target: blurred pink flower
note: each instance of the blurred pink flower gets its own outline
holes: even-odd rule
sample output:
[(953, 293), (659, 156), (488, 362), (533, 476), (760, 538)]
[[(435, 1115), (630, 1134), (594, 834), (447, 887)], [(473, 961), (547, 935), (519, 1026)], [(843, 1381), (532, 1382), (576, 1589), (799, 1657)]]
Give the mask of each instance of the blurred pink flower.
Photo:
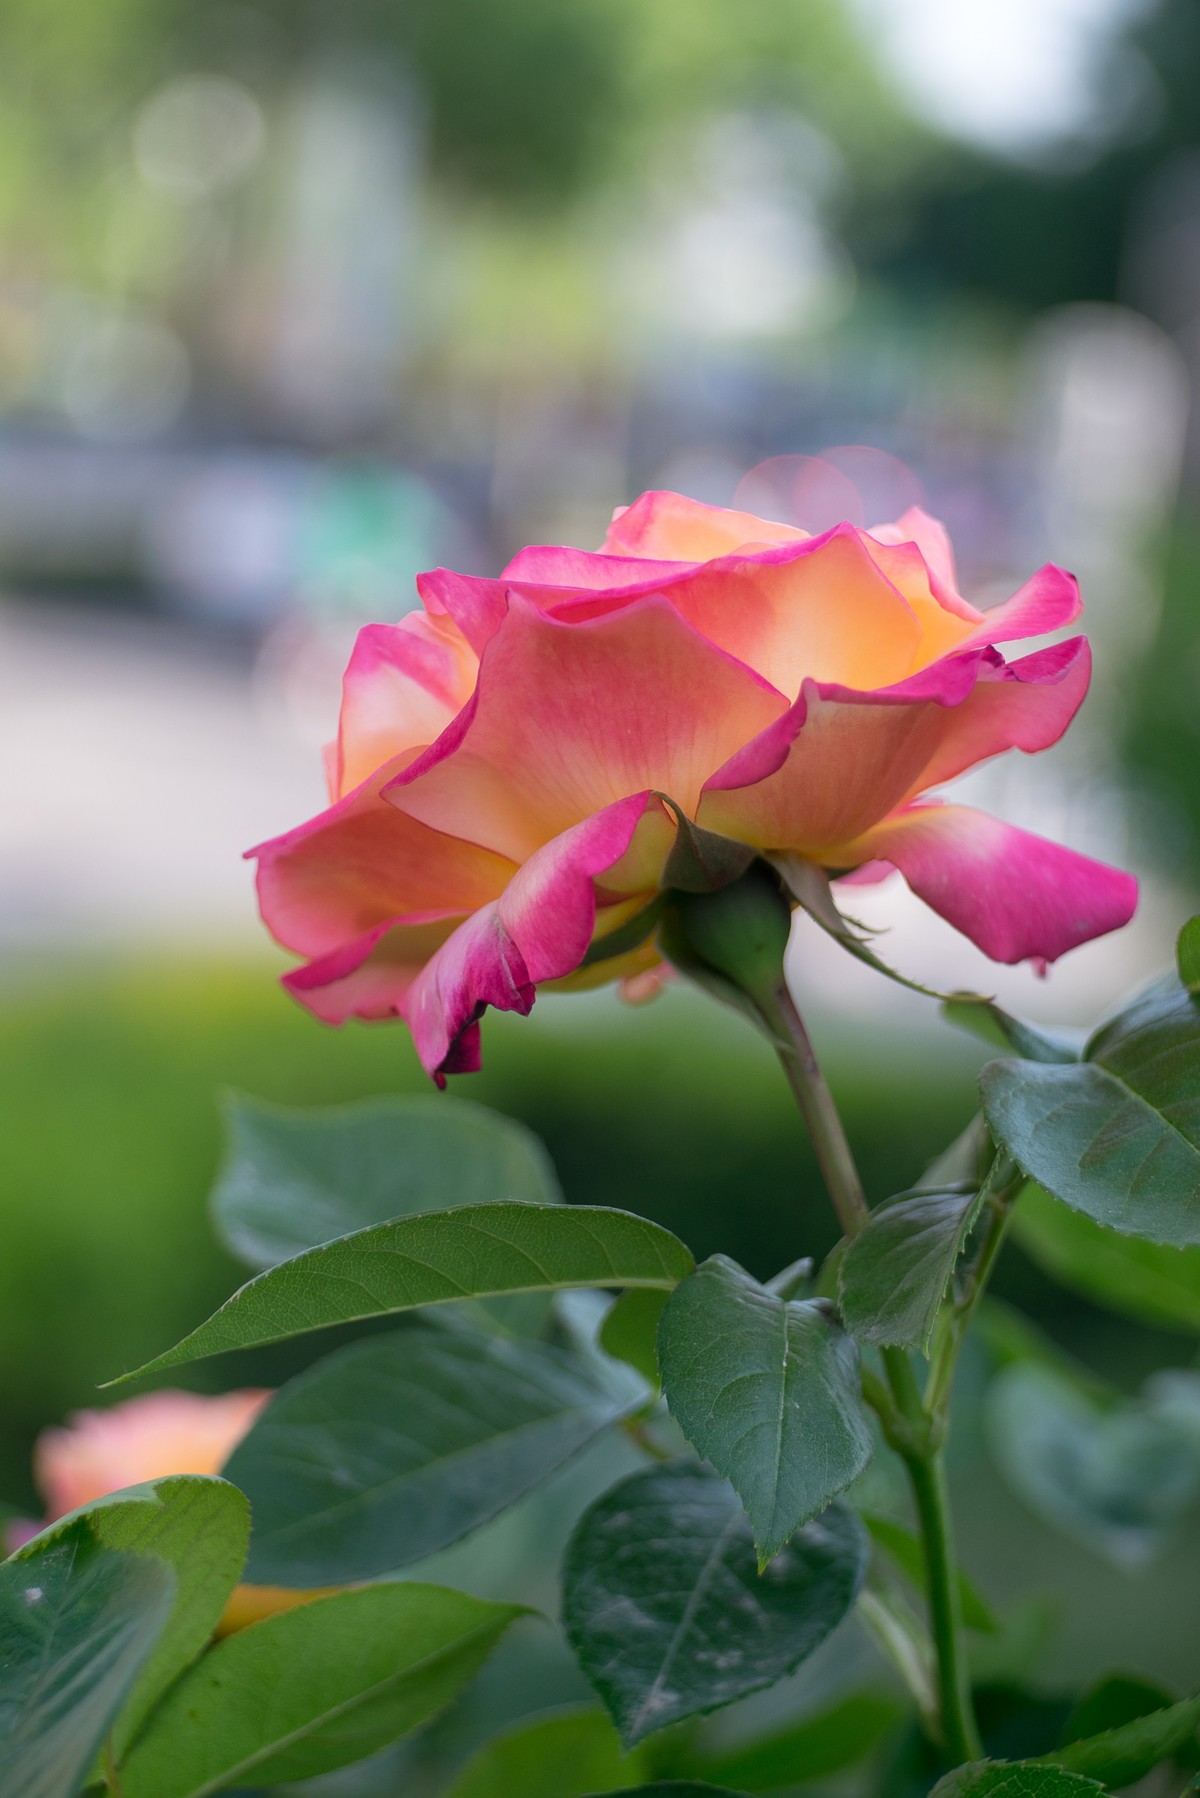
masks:
[[(250, 1389), (210, 1397), (171, 1389), (140, 1395), (108, 1409), (76, 1412), (64, 1427), (51, 1427), (40, 1434), (34, 1449), (34, 1481), (47, 1506), (44, 1524), (52, 1522), (86, 1504), (130, 1486), (180, 1474), (216, 1475), (272, 1394)], [(218, 1632), (223, 1634), (318, 1595), (308, 1590), (240, 1585), (232, 1593)], [(45, 1525), (22, 1521), (7, 1528), (7, 1547), (13, 1553)]]
[(306, 959), (284, 982), (321, 1019), (403, 1017), (433, 1077), (479, 1066), (479, 1019), (488, 1005), (528, 1013), (538, 986), (636, 978), (661, 964), (651, 942), (581, 970), (588, 947), (636, 914), (658, 891), (677, 826), (664, 794), (700, 825), (764, 851), (802, 856), (835, 874), (894, 866), (925, 901), (996, 960), (1044, 962), (1129, 920), (1137, 899), (1132, 877), (929, 792), (1006, 749), (1038, 752), (1059, 739), (1085, 696), (1091, 669), (1087, 641), (1079, 636), (1007, 662), (994, 645), (1068, 626), (1081, 610), (1074, 577), (1048, 564), (1005, 603), (984, 615), (959, 594), (946, 530), (918, 508), (870, 532), (844, 523), (818, 535), (660, 491), (618, 511), (601, 551), (527, 547), (493, 580), (436, 570), (417, 580), (425, 611), (361, 631), (346, 674), (338, 738), (328, 753), (330, 808), (256, 850), (261, 913), (280, 944)]

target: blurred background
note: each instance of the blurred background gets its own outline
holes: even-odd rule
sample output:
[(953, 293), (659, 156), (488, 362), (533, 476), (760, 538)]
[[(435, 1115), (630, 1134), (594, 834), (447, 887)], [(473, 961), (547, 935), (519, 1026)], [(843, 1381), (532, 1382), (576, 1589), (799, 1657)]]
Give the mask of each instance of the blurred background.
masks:
[[(1080, 1024), (1168, 959), (1171, 935), (1200, 899), (1200, 108), (1200, 11), (1185, 0), (571, 0), (259, 0), (197, 7), (182, 0), (7, 0), (0, 12), (0, 741), (8, 774), (0, 820), (0, 1496), (29, 1509), (28, 1449), (39, 1427), (94, 1399), (96, 1382), (161, 1347), (229, 1291), (236, 1273), (211, 1243), (203, 1203), (219, 1154), (219, 1087), (302, 1105), (421, 1086), (402, 1030), (323, 1031), (279, 993), (240, 851), (322, 806), (319, 744), (332, 731), (341, 667), (359, 624), (409, 609), (415, 571), (439, 563), (492, 572), (525, 541), (599, 543), (613, 507), (656, 485), (726, 504), (764, 460), (759, 490), (792, 492), (806, 465), (772, 460), (824, 451), (865, 524), (920, 500), (950, 523), (968, 596), (990, 604), (1051, 557), (1081, 576), (1098, 671), (1086, 713), (1055, 752), (971, 776), (971, 796), (1002, 815), (1140, 871), (1145, 902), (1128, 932), (1078, 951), (1047, 980), (991, 966), (893, 884), (855, 899), (909, 974), (995, 992), (1027, 1015)], [(544, 1132), (571, 1197), (630, 1204), (763, 1273), (832, 1241), (811, 1162), (769, 1062), (740, 1027), (679, 993), (636, 1015), (604, 994), (485, 1026), (487, 1070), (465, 1088)], [(794, 971), (876, 1198), (910, 1178), (969, 1117), (980, 1048), (953, 1038), (929, 1007), (798, 932)], [(1049, 1580), (1074, 1608), (1046, 1649), (1050, 1684), (1132, 1660), (1182, 1685), (1200, 1680), (1197, 1519), (1158, 1571), (1122, 1574), (1060, 1537), (1032, 1551), (1030, 1518), (966, 1430), (967, 1561), (997, 1599)], [(1000, 1285), (1051, 1337), (1124, 1390), (1197, 1356), (1200, 1268), (1187, 1262), (1188, 1301), (1129, 1320), (1049, 1281), (1050, 1252), (1033, 1231), (1010, 1251)], [(295, 1361), (198, 1370), (197, 1383), (282, 1377)]]

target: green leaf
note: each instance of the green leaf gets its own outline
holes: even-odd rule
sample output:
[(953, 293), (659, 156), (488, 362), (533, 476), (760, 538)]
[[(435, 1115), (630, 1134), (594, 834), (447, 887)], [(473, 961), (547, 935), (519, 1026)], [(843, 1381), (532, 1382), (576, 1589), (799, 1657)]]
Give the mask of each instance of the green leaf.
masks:
[(959, 1768), (939, 1781), (930, 1794), (930, 1798), (1080, 1798), (1087, 1792), (1103, 1792), (1104, 1788), (1093, 1780), (1056, 1768), (1050, 1768), (1036, 1762), (979, 1762)]
[(243, 1493), (224, 1480), (203, 1476), (171, 1476), (106, 1496), (53, 1524), (19, 1551), (13, 1560), (26, 1561), (85, 1521), (100, 1547), (148, 1556), (167, 1564), (175, 1577), (170, 1615), (118, 1719), (113, 1733), (116, 1756), (121, 1757), (162, 1693), (202, 1649), (214, 1631), (244, 1565), (250, 1533), (250, 1508)]
[(1180, 982), (1191, 994), (1200, 994), (1200, 915), (1189, 920), (1182, 928), (1177, 939), (1176, 958), (1177, 969)]
[(690, 1252), (667, 1230), (629, 1213), (607, 1208), (494, 1203), (401, 1218), (328, 1243), (271, 1268), (244, 1285), (212, 1317), (174, 1347), (122, 1379), (134, 1378), (218, 1353), (257, 1346), (327, 1326), (469, 1298), (580, 1286), (672, 1287), (694, 1267)]
[(645, 1771), (640, 1753), (626, 1754), (607, 1714), (596, 1710), (574, 1710), (520, 1724), (491, 1741), (476, 1753), (446, 1794), (446, 1798), (581, 1798), (614, 1790)]
[[(692, 1780), (663, 1780), (636, 1787), (622, 1787), (619, 1791), (608, 1794), (604, 1798), (655, 1798), (749, 1798), (749, 1794)], [(599, 1793), (588, 1798), (603, 1798)]]
[(1027, 1254), (1052, 1278), (1111, 1310), (1160, 1327), (1200, 1333), (1200, 1246), (1172, 1247), (1117, 1232), (1058, 1202), (1034, 1182), (1027, 1183), (1013, 1213), (1014, 1234)]
[(818, 1513), (857, 1476), (870, 1458), (873, 1442), (859, 1392), (857, 1349), (824, 1300), (782, 1301), (723, 1256), (715, 1256), (675, 1290), (665, 1308), (659, 1334), (659, 1355), (668, 1407), (691, 1443), (739, 1492), (752, 1525), (763, 1567), (801, 1524)]
[(897, 1198), (871, 1213), (863, 1229), (850, 1243), (840, 1263), (839, 1283), (841, 1306), (847, 1326), (861, 1343), (877, 1346), (919, 1347), (926, 1351), (939, 1308), (982, 1200), (979, 1193), (942, 1192)]
[(866, 1567), (866, 1535), (854, 1514), (839, 1503), (799, 1531), (759, 1577), (751, 1529), (730, 1486), (706, 1468), (682, 1459), (636, 1473), (605, 1493), (582, 1517), (568, 1547), (564, 1572), (564, 1624), (581, 1667), (609, 1709), (627, 1745), (682, 1718), (715, 1709), (777, 1681), (815, 1650), (852, 1608)]
[(0, 1755), (5, 1791), (24, 1798), (68, 1798), (84, 1780), (115, 1717), (149, 1658), (170, 1611), (174, 1579), (165, 1561), (104, 1549), (96, 1540), (87, 1520), (80, 1517), (47, 1541), (40, 1539), (0, 1567)]
[(663, 1311), (669, 1296), (665, 1291), (642, 1288), (629, 1290), (621, 1294), (604, 1319), (599, 1332), (599, 1343), (609, 1356), (633, 1366), (656, 1390), (660, 1383), (657, 1349), (657, 1337)]
[(1059, 1199), (1114, 1230), (1178, 1246), (1200, 1243), (1200, 1004), (1170, 976), (1154, 984), (1093, 1035), (1081, 1063), (1068, 1067), (1002, 1060), (985, 1066), (979, 1083), (990, 1131), (1026, 1173)]
[(943, 1002), (942, 1013), (948, 1021), (963, 1028), (994, 1047), (1013, 1050), (1023, 1059), (1046, 1064), (1078, 1063), (1086, 1038), (1084, 1034), (1071, 1031), (1048, 1032), (1037, 1028), (1009, 1014), (994, 1001), (972, 994), (952, 995)]
[[(663, 1780), (636, 1787), (623, 1787), (603, 1798), (651, 1798), (749, 1798), (748, 1794), (698, 1781), (686, 1780)], [(602, 1798), (600, 1794), (593, 1794), (588, 1798)]]
[(983, 1183), (994, 1160), (994, 1151), (983, 1116), (977, 1112), (962, 1131), (925, 1170), (915, 1186), (915, 1191), (978, 1190)]
[(420, 1096), (382, 1099), (318, 1110), (294, 1110), (233, 1094), (225, 1102), (226, 1157), (210, 1202), (219, 1236), (234, 1253), (254, 1268), (269, 1267), (318, 1245), (402, 1215), (498, 1201), (559, 1203), (562, 1196), (547, 1153), (536, 1137), (522, 1125), (466, 1100)]
[[(923, 1594), (928, 1592), (924, 1550), (918, 1535), (895, 1520), (879, 1513), (859, 1512), (862, 1519), (874, 1541), (890, 1558), (914, 1587)], [(956, 1574), (963, 1621), (970, 1628), (985, 1633), (993, 1633), (997, 1627), (995, 1618), (987, 1602), (960, 1568)]]
[(283, 1387), (233, 1453), (225, 1472), (246, 1493), (253, 1509), (254, 1531), (247, 1577), (259, 1583), (308, 1587), (364, 1579), (413, 1563), (460, 1539), (538, 1485), (607, 1426), (645, 1403), (645, 1387), (627, 1368), (613, 1368), (606, 1380), (581, 1356), (540, 1343), (523, 1343), (430, 1324), (368, 1339), (336, 1351)]
[(750, 1793), (765, 1792), (797, 1782), (825, 1778), (864, 1759), (905, 1716), (904, 1708), (894, 1699), (866, 1691), (849, 1697), (824, 1712), (810, 1716), (767, 1738), (700, 1761), (694, 1770), (716, 1781), (731, 1782)]
[(167, 1694), (121, 1769), (123, 1798), (201, 1798), (240, 1784), (269, 1785), (313, 1777), (360, 1759), (411, 1731), (436, 1713), (474, 1676), (501, 1634), (521, 1611), (519, 1607), (489, 1603), (449, 1589), (419, 1584), (385, 1583), (319, 1598), (263, 1620), (218, 1642)]
[(994, 1382), (989, 1399), (988, 1422), (993, 1448), (1011, 1483), (1034, 1510), (1122, 1567), (1142, 1565), (1158, 1550), (1171, 1526), (1186, 1512), (1200, 1490), (1200, 1456), (1185, 1430), (1147, 1405), (1131, 1403), (1103, 1406), (1048, 1367), (1028, 1364), (1011, 1366)]
[(1174, 1695), (1163, 1688), (1136, 1675), (1115, 1674), (1104, 1677), (1085, 1693), (1070, 1714), (1062, 1736), (1063, 1745), (1083, 1740), (1167, 1708), (1175, 1702)]
[(1200, 1724), (1200, 1697), (1195, 1697), (1155, 1711), (1088, 1738), (1076, 1741), (1040, 1759), (1042, 1764), (1054, 1765), (1101, 1780), (1117, 1788), (1136, 1782), (1162, 1762), (1172, 1758), (1193, 1739)]

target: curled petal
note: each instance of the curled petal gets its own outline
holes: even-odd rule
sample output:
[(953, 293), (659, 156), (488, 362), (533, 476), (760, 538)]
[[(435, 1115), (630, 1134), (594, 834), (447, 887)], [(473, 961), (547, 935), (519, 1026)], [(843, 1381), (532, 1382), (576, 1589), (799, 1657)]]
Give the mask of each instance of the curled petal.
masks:
[(460, 841), (398, 812), (380, 797), (382, 788), (404, 767), (404, 757), (385, 764), (357, 790), (308, 822), (246, 853), (258, 859), (257, 888), (262, 916), (278, 943), (304, 956), (324, 956), (404, 915), (453, 912), (465, 916), (502, 890), (513, 870), (512, 863), (470, 842)]
[(978, 618), (979, 614), (958, 594), (956, 565), (952, 545), (945, 525), (918, 506), (912, 506), (893, 523), (871, 528), (869, 535), (879, 543), (893, 545), (914, 544), (929, 571), (935, 594), (947, 607), (965, 617)]
[(649, 790), (666, 791), (686, 809), (694, 807), (704, 781), (734, 750), (786, 708), (785, 699), (760, 677), (692, 630), (665, 598), (651, 596), (615, 615), (568, 626), (514, 592), (504, 624), (485, 649), (475, 699), (431, 749), (396, 775), (385, 796), (407, 815), (521, 861), (561, 832), (620, 799)]
[(905, 598), (868, 552), (860, 533), (843, 524), (820, 536), (747, 554), (728, 555), (687, 572), (663, 587), (664, 594), (681, 615), (710, 641), (755, 670), (788, 698), (795, 697), (804, 678), (839, 681), (862, 689), (888, 685), (908, 676), (920, 654), (921, 626)]
[(342, 797), (367, 780), (384, 762), (433, 742), (468, 701), (474, 685), (479, 659), (450, 619), (413, 612), (395, 625), (369, 624), (360, 631), (343, 679), (343, 698), (336, 755), (336, 797)]
[(283, 975), (282, 983), (287, 991), (323, 1022), (338, 1026), (355, 1017), (374, 1021), (404, 1015), (409, 992), (422, 969), (463, 920), (460, 912), (429, 917), (395, 917), (339, 944), (336, 948)]
[(650, 491), (640, 496), (631, 506), (616, 509), (602, 548), (605, 553), (678, 561), (702, 561), (722, 556), (749, 544), (763, 545), (801, 540), (808, 534), (796, 527), (757, 518), (752, 514), (710, 505), (667, 491)]
[(620, 591), (626, 589), (649, 590), (652, 585), (689, 571), (693, 565), (690, 561), (652, 560), (640, 557), (591, 552), (568, 547), (548, 546), (526, 546), (509, 562), (501, 577), (504, 583), (525, 589), (535, 586), (553, 589), (559, 596), (584, 591)]
[(879, 860), (898, 868), (913, 891), (996, 962), (1012, 963), (1028, 959), (1049, 962), (1078, 945), (1127, 924), (1137, 905), (1137, 884), (1132, 876), (967, 807), (929, 805), (908, 807), (845, 847), (849, 865)]
[(1047, 633), (1074, 623), (1083, 609), (1078, 584), (1073, 574), (1053, 564), (1047, 564), (1036, 573), (1008, 600), (982, 614), (980, 623), (960, 647), (965, 648), (1014, 641)]
[(1051, 646), (1010, 663), (980, 662), (980, 677), (968, 697), (954, 715), (943, 738), (910, 793), (910, 797), (952, 779), (985, 760), (1014, 748), (1032, 754), (1052, 746), (1065, 732), (1086, 696), (1091, 675), (1091, 653), (1087, 639), (1079, 637)]
[(991, 648), (949, 657), (890, 688), (865, 693), (829, 683), (806, 682), (798, 703), (738, 753), (708, 782), (697, 818), (702, 824), (767, 849), (789, 849), (818, 857), (828, 865), (851, 866), (837, 850), (908, 800), (985, 759), (1015, 746), (1032, 753), (1058, 740), (1086, 693), (1090, 665), (1086, 641), (1077, 639), (1008, 664)]
[(415, 979), (404, 1009), (423, 1065), (436, 1078), (478, 1066), (478, 1021), (486, 1007), (529, 1013), (536, 984), (569, 975), (582, 962), (596, 926), (596, 883), (628, 857), (640, 825), (662, 813), (658, 800), (643, 792), (614, 804), (544, 845), (517, 872), (503, 894), (458, 927)]

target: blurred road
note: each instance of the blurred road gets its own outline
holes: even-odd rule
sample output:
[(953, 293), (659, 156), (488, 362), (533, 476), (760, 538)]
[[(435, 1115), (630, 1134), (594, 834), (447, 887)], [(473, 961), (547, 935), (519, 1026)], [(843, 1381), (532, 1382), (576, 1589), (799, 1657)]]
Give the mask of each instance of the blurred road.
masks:
[(135, 621), (104, 612), (9, 604), (0, 609), (0, 757), (9, 773), (0, 818), (0, 948), (81, 950), (93, 944), (132, 946), (262, 940), (243, 849), (308, 815), (325, 801), (319, 762), (259, 699), (252, 660), (181, 626)]

